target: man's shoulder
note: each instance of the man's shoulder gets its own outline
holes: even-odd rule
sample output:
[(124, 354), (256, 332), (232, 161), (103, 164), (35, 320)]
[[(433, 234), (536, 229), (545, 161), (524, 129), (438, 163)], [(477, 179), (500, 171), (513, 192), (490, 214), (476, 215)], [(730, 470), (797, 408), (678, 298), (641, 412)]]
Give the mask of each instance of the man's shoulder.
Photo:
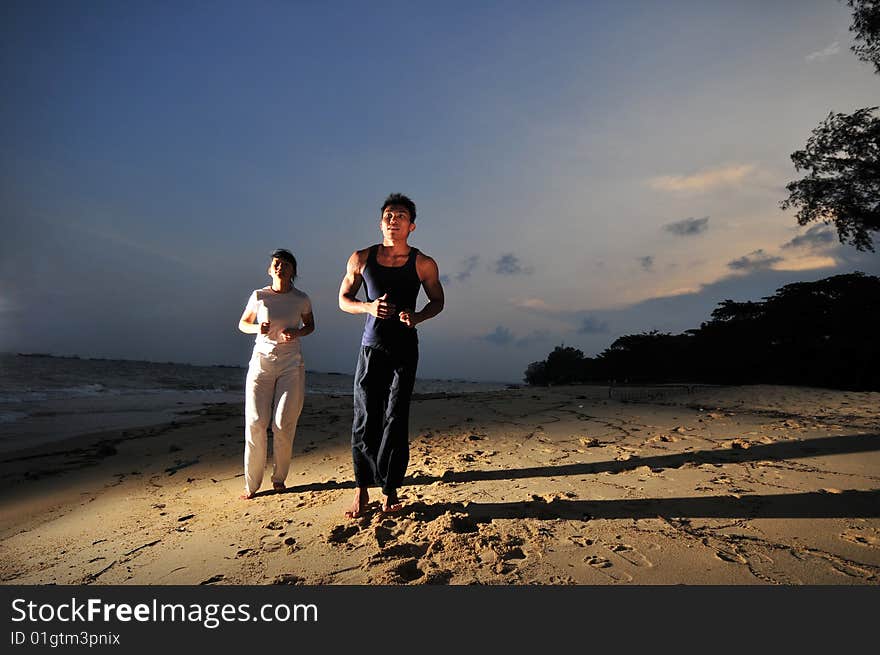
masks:
[(349, 266), (353, 263), (357, 266), (359, 273), (366, 264), (371, 250), (377, 246), (372, 245), (365, 248), (354, 251), (349, 260)]
[(419, 249), (417, 249), (416, 258), (416, 263), (418, 266), (427, 265), (436, 265), (436, 261), (431, 256)]

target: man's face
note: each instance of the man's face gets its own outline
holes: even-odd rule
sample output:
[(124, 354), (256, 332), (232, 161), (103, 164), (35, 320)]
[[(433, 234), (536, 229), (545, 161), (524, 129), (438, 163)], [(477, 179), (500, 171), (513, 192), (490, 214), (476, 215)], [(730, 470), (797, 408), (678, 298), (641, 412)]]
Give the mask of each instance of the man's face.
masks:
[(380, 224), (380, 228), (384, 236), (396, 239), (400, 239), (412, 232), (415, 228), (415, 224), (411, 222), (411, 218), (409, 212), (406, 208), (399, 205), (390, 205), (383, 210)]

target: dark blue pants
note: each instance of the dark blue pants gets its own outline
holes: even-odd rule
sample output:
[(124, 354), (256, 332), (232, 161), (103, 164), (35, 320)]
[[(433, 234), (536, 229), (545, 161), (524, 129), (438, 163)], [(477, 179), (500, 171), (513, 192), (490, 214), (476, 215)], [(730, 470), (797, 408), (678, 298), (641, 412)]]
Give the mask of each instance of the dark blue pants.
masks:
[(395, 491), (402, 485), (409, 459), (409, 409), (418, 361), (418, 343), (412, 343), (393, 351), (361, 345), (354, 381), (354, 413), (352, 431), (352, 446), (355, 480), (359, 487), (379, 486), (386, 495)]

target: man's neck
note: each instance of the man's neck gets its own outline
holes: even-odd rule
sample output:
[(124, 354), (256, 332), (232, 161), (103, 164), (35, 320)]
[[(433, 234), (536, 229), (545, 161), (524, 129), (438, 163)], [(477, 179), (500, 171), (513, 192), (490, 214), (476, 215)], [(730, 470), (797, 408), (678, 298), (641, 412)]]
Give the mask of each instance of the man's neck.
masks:
[(408, 254), (410, 247), (407, 242), (407, 239), (399, 240), (392, 240), (384, 237), (382, 245), (386, 252), (393, 255), (397, 255)]

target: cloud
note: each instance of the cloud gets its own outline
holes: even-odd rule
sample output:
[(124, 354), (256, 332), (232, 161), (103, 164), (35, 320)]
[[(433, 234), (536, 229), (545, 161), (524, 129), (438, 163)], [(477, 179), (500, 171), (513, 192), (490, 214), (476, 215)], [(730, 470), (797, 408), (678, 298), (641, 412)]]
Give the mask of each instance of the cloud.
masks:
[(517, 307), (529, 310), (536, 310), (541, 312), (546, 311), (552, 311), (552, 309), (543, 299), (537, 298), (529, 298), (522, 300), (513, 300), (512, 304)]
[(699, 292), (702, 287), (700, 286), (688, 286), (684, 287), (680, 287), (668, 290), (664, 292), (664, 297), (672, 297), (695, 293)]
[(551, 337), (550, 333), (545, 330), (535, 330), (524, 336), (518, 337), (510, 330), (504, 326), (498, 325), (492, 332), (478, 337), (479, 340), (486, 341), (498, 346), (507, 346), (512, 345), (518, 348), (526, 348), (540, 343), (549, 341)]
[(768, 255), (761, 248), (739, 258), (728, 262), (728, 267), (734, 270), (738, 270), (751, 271), (767, 269), (782, 261), (782, 257)]
[(645, 256), (643, 257), (637, 258), (643, 270), (647, 271), (651, 271), (653, 266), (654, 260), (654, 256)]
[(502, 255), (495, 263), (494, 269), (497, 274), (506, 275), (530, 274), (534, 271), (529, 267), (524, 267), (520, 262), (519, 258), (511, 253)]
[(807, 256), (794, 259), (787, 259), (774, 267), (775, 270), (784, 271), (808, 271), (820, 269), (829, 269), (837, 266), (837, 261), (834, 257), (826, 256)]
[(701, 218), (688, 218), (675, 222), (664, 225), (663, 230), (678, 236), (689, 236), (699, 234), (704, 232), (708, 229), (709, 215)]
[(813, 250), (824, 248), (835, 242), (835, 236), (833, 230), (822, 224), (811, 227), (803, 234), (795, 237), (791, 240), (781, 246), (783, 249), (798, 248), (805, 248)]
[(462, 261), (459, 271), (454, 274), (454, 279), (459, 282), (467, 280), (478, 265), (479, 259), (479, 255), (472, 255)]
[[(575, 310), (568, 308), (563, 309), (557, 306), (550, 305), (540, 298), (528, 298), (523, 300), (511, 300), (513, 305), (533, 315), (537, 315), (557, 321), (567, 325), (564, 330), (567, 334), (573, 329), (579, 334), (604, 334), (609, 332), (609, 322), (595, 318), (592, 311), (587, 309)], [(522, 344), (525, 340), (536, 341), (539, 335), (543, 341), (550, 337), (544, 332), (535, 332), (527, 337), (519, 338), (517, 345)]]
[(526, 348), (536, 344), (549, 341), (551, 337), (550, 333), (545, 330), (536, 330), (523, 337), (517, 338), (514, 345), (519, 348)]
[(708, 170), (685, 176), (660, 176), (652, 178), (648, 181), (648, 185), (655, 190), (670, 192), (702, 192), (713, 188), (736, 185), (754, 170), (755, 166), (748, 164), (727, 166), (722, 168)]
[(581, 324), (577, 331), (580, 334), (601, 334), (609, 332), (609, 326), (607, 321), (603, 321), (591, 316), (585, 316), (582, 320)]
[(480, 337), (478, 338), (480, 339), (500, 346), (507, 345), (513, 341), (514, 337), (510, 330), (500, 325), (496, 327), (494, 331)]
[(840, 52), (840, 43), (835, 41), (824, 49), (813, 52), (805, 56), (805, 61), (821, 61), (837, 54)]

